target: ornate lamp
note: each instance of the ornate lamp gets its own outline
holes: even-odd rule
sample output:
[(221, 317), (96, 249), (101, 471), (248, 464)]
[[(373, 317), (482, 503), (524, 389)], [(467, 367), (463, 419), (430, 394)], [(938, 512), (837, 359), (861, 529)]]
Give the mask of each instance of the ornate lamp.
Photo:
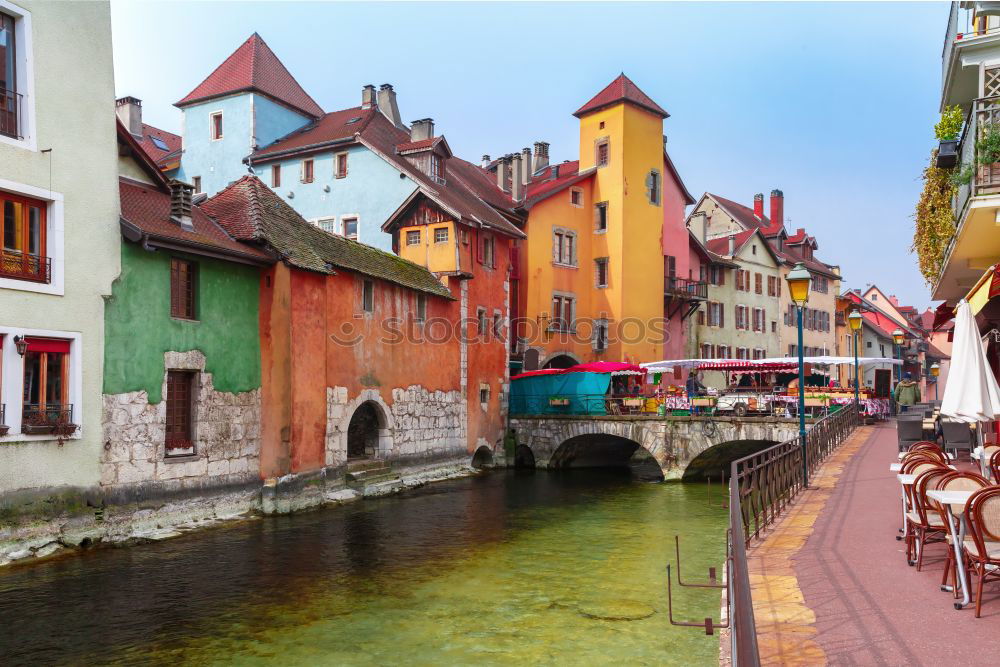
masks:
[(900, 346), (904, 343), (905, 337), (905, 333), (901, 329), (897, 328), (892, 333), (892, 337), (895, 344)]
[(853, 310), (847, 319), (851, 330), (857, 332), (862, 328), (863, 318), (858, 310)]
[(26, 352), (28, 347), (28, 343), (26, 339), (22, 336), (14, 336), (13, 340), (16, 350), (19, 355), (23, 357)]
[(792, 301), (799, 307), (804, 307), (808, 300), (809, 291), (811, 283), (811, 275), (801, 262), (798, 262), (786, 277)]
[(932, 364), (929, 370), (930, 371), (930, 375), (934, 377), (938, 377), (940, 373), (940, 368), (939, 364), (935, 362), (936, 363)]

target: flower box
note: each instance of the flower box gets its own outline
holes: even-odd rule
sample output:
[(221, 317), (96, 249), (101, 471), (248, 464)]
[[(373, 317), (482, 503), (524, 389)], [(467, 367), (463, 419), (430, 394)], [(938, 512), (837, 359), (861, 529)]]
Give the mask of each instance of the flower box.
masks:
[(958, 140), (941, 140), (939, 144), (939, 150), (936, 159), (936, 167), (943, 168), (949, 169), (956, 166), (958, 159)]
[(22, 427), (22, 432), (26, 435), (38, 435), (51, 434), (55, 429), (55, 425), (51, 424), (24, 424)]

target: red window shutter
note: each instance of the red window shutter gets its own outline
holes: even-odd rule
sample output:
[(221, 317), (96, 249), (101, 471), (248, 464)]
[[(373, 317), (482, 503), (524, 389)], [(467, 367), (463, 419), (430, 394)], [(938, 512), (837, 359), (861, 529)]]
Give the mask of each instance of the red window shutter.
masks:
[(485, 240), (479, 232), (477, 232), (476, 237), (477, 256), (477, 260), (481, 265), (484, 261), (484, 248)]

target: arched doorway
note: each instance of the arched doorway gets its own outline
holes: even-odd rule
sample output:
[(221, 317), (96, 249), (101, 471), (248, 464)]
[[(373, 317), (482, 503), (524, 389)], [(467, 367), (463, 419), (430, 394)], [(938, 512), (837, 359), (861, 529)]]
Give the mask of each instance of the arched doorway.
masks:
[(385, 419), (379, 406), (371, 401), (366, 401), (359, 406), (352, 416), (348, 426), (347, 449), (347, 459), (376, 458), (379, 453), (380, 432), (385, 428)]
[(580, 363), (571, 356), (566, 354), (559, 354), (552, 357), (545, 363), (544, 368), (547, 369), (562, 369), (569, 368)]
[(485, 446), (481, 446), (476, 451), (473, 457), (471, 464), (473, 468), (478, 469), (492, 467), (494, 463), (493, 455), (489, 448)]

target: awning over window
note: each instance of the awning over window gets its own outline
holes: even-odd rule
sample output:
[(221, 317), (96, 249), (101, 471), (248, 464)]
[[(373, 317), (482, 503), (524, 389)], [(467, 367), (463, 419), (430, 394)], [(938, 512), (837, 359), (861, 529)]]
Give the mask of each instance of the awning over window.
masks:
[(28, 352), (69, 353), (71, 340), (49, 338), (33, 337), (25, 337), (28, 347)]
[(973, 315), (978, 314), (989, 301), (1000, 294), (1000, 265), (994, 265), (987, 270), (966, 296), (965, 300), (969, 303), (970, 309)]

